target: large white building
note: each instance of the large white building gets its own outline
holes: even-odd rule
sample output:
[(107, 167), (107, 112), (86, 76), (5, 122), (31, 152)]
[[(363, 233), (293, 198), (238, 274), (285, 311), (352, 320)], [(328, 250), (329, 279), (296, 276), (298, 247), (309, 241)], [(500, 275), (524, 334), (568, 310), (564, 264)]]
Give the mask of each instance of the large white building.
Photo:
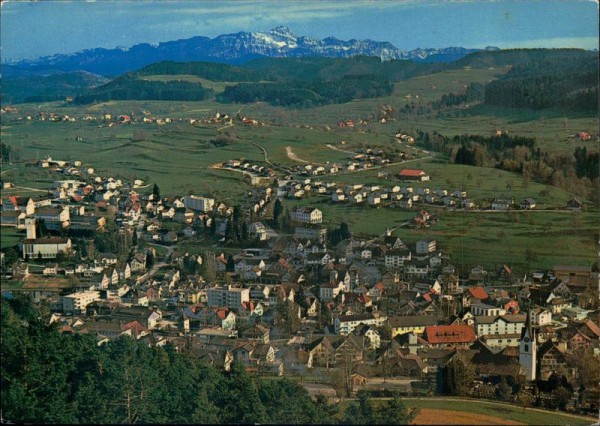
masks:
[(231, 309), (239, 309), (242, 305), (242, 303), (249, 302), (250, 298), (250, 291), (248, 288), (222, 287), (219, 286), (208, 289), (207, 294), (207, 302), (209, 307), (227, 307)]
[(482, 339), (491, 347), (495, 347), (518, 346), (525, 323), (527, 315), (521, 314), (515, 315), (489, 316), (474, 316), (477, 337)]
[(419, 255), (432, 253), (436, 251), (436, 240), (419, 240), (416, 244), (416, 253)]
[(190, 195), (183, 198), (183, 200), (185, 207), (196, 211), (207, 212), (212, 210), (215, 204), (215, 199), (211, 198), (204, 197), (192, 195)]
[(385, 262), (385, 266), (389, 268), (397, 268), (403, 266), (405, 261), (410, 261), (412, 257), (409, 250), (396, 249), (390, 251), (386, 253), (384, 258)]
[(301, 239), (308, 239), (317, 241), (321, 242), (325, 241), (327, 233), (327, 228), (318, 224), (314, 225), (306, 225), (295, 227), (294, 237)]
[(318, 224), (322, 223), (323, 217), (322, 213), (319, 209), (312, 207), (298, 207), (290, 212), (290, 217), (292, 221), (300, 222), (303, 223)]
[(21, 242), (22, 256), (24, 258), (40, 258), (45, 259), (56, 258), (59, 253), (71, 250), (72, 244), (70, 239), (61, 237), (41, 238), (36, 238), (36, 223), (35, 218), (29, 218), (25, 220), (26, 232), (26, 239)]
[(82, 292), (77, 292), (63, 297), (62, 301), (63, 303), (63, 312), (67, 313), (80, 314), (84, 313), (87, 306), (88, 305), (93, 302), (100, 299), (100, 291), (84, 291)]

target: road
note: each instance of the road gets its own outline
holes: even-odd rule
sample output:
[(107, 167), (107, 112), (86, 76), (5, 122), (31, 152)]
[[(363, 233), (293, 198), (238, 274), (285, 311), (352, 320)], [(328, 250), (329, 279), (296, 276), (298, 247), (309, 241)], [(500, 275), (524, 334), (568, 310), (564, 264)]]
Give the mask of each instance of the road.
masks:
[(160, 261), (155, 263), (149, 271), (145, 274), (136, 279), (136, 283), (143, 283), (153, 277), (159, 269), (166, 265), (167, 265), (167, 261), (173, 252), (176, 246), (165, 246), (157, 244), (151, 243), (147, 243), (149, 245), (167, 248), (167, 252), (164, 258)]
[(256, 147), (260, 149), (263, 153), (264, 157), (264, 161), (272, 167), (272, 168), (281, 170), (286, 173), (293, 173), (293, 171), (292, 170), (280, 165), (271, 162), (268, 158), (268, 153), (266, 149), (252, 140), (246, 138), (240, 137), (240, 139), (244, 140)]
[(330, 144), (326, 144), (327, 147), (333, 150), (335, 150), (341, 152), (352, 154), (352, 155), (356, 155), (357, 153), (352, 151), (346, 150), (341, 149), (334, 146)]
[(298, 157), (293, 151), (291, 146), (287, 146), (286, 148), (286, 152), (289, 159), (303, 163), (309, 163), (309, 161), (304, 160)]
[(16, 186), (10, 189), (22, 189), (34, 192), (42, 192), (46, 193), (48, 192), (47, 190), (43, 190), (36, 188), (27, 187), (21, 186)]

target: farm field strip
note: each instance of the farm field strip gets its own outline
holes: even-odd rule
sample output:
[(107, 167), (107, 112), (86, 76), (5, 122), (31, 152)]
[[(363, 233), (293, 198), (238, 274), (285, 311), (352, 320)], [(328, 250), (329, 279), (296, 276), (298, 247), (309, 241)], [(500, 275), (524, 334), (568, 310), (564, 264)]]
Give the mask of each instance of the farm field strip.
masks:
[[(510, 404), (477, 399), (471, 399), (449, 398), (442, 397), (438, 398), (403, 398), (403, 401), (407, 406), (416, 408), (438, 410), (446, 412), (454, 412), (454, 415), (466, 416), (462, 421), (468, 422), (470, 413), (475, 415), (471, 418), (476, 419), (478, 415), (488, 416), (498, 418), (504, 420), (504, 423), (495, 423), (498, 424), (520, 424), (543, 425), (587, 425), (591, 424), (595, 421), (593, 417), (587, 417), (533, 408), (528, 408), (524, 411), (522, 407)], [(436, 424), (445, 424), (444, 418), (440, 418)], [(485, 422), (469, 423), (472, 424), (491, 424)], [(463, 424), (461, 423), (447, 423), (450, 424)]]

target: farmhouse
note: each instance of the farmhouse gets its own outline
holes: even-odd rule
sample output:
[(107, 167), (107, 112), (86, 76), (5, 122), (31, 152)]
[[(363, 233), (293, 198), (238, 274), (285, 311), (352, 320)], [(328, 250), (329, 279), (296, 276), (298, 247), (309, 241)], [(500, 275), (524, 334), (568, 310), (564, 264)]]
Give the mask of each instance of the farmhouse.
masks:
[(426, 172), (422, 170), (410, 169), (402, 169), (399, 174), (399, 178), (402, 180), (410, 180), (425, 181), (429, 181), (430, 177)]
[(510, 199), (501, 199), (497, 198), (495, 199), (494, 199), (491, 205), (492, 210), (507, 210), (514, 204), (514, 200)]
[(576, 197), (574, 197), (567, 202), (567, 208), (571, 210), (578, 211), (582, 209), (583, 203)]
[(521, 209), (527, 210), (534, 209), (536, 206), (536, 201), (532, 198), (526, 198), (528, 199), (524, 199), (520, 204)]

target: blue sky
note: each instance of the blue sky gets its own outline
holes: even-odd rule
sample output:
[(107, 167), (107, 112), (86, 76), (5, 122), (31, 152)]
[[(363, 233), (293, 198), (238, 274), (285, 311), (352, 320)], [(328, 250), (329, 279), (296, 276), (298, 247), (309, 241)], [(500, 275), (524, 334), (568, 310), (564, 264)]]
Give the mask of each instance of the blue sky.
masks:
[(350, 1), (244, 1), (169, 1), (129, 0), (30, 1), (10, 0), (1, 3), (0, 50), (2, 61), (37, 57), (61, 53), (70, 53), (89, 48), (127, 46), (145, 42), (152, 43), (187, 38), (200, 35), (209, 37), (241, 31), (267, 31), (279, 25), (287, 25), (295, 34), (321, 38), (332, 36), (342, 39), (368, 39), (390, 42), (399, 48), (408, 50), (420, 47), (483, 47), (493, 45), (501, 48), (524, 47), (575, 47), (589, 49), (598, 48), (598, 1), (571, 0), (551, 1), (407, 1), (392, 0)]

